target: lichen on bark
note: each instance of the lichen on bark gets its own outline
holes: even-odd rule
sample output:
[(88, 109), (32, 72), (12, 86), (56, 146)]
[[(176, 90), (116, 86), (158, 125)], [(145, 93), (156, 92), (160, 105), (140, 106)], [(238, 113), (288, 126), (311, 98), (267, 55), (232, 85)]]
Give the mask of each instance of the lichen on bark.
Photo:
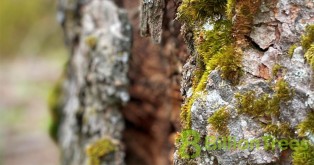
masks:
[[(187, 43), (191, 49), (191, 55), (183, 69), (182, 93), (185, 98), (182, 113), (189, 114), (190, 118), (182, 118), (183, 123), (190, 123), (188, 128), (198, 132), (202, 136), (199, 145), (203, 147), (205, 135), (221, 136), (207, 120), (213, 116), (223, 107), (228, 107), (230, 118), (227, 125), (229, 135), (241, 139), (253, 139), (265, 135), (271, 135), (278, 138), (301, 138), (300, 134), (296, 132), (299, 124), (305, 121), (309, 113), (313, 112), (313, 83), (313, 70), (306, 62), (311, 60), (297, 43), (309, 24), (313, 23), (311, 17), (314, 13), (312, 1), (279, 0), (275, 1), (264, 0), (256, 1), (230, 1), (226, 3), (228, 7), (225, 14), (220, 15), (216, 20), (210, 20), (210, 16), (204, 19), (204, 12), (199, 15), (193, 13), (194, 9), (183, 11), (191, 14), (182, 13), (178, 8), (179, 16), (186, 14), (183, 20), (187, 25), (182, 27), (183, 36), (188, 36), (190, 32), (198, 31), (202, 28), (213, 29), (219, 18), (230, 19), (232, 26), (232, 35), (230, 39), (239, 54), (240, 61), (239, 65), (243, 73), (239, 79), (239, 83), (234, 84), (223, 76), (221, 68), (218, 64), (210, 70), (205, 67), (207, 62), (211, 60), (210, 55), (208, 59), (202, 58), (202, 52), (198, 47), (202, 42), (206, 41), (205, 33), (193, 33), (193, 37), (187, 38)], [(290, 148), (282, 153), (278, 150), (271, 152), (263, 150), (226, 151), (222, 150), (208, 151), (202, 149), (200, 156), (192, 159), (183, 159), (178, 151), (174, 154), (175, 164), (264, 164), (277, 163), (288, 164), (292, 162), (293, 156)], [(208, 41), (202, 48), (205, 52), (214, 51), (213, 43), (225, 41), (217, 37)], [(248, 109), (243, 111), (236, 109), (245, 106), (244, 102), (240, 102), (236, 98), (243, 97), (249, 90), (251, 99), (246, 101)], [(195, 90), (198, 83), (190, 83), (191, 79), (202, 83), (202, 88)], [(202, 4), (207, 2), (195, 0), (193, 4)], [(184, 4), (190, 1), (182, 1), (183, 6), (188, 9), (189, 4)], [(186, 16), (195, 16), (196, 22), (192, 19), (186, 19)], [(309, 133), (304, 139), (312, 139), (313, 135)], [(199, 27), (198, 19), (205, 24)], [(203, 73), (207, 74), (203, 77), (198, 75)], [(208, 18), (210, 23), (206, 25)], [(197, 26), (191, 26), (195, 22)], [(235, 93), (241, 93), (238, 97)], [(221, 34), (218, 29), (217, 34)], [(289, 49), (294, 44), (293, 48)]]
[[(64, 94), (61, 120), (58, 133), (59, 137), (59, 141), (62, 157), (61, 164), (67, 165), (100, 164), (124, 164), (124, 149), (121, 141), (124, 122), (121, 112), (122, 106), (129, 100), (128, 87), (129, 82), (127, 77), (129, 56), (132, 42), (132, 35), (131, 26), (128, 21), (127, 13), (123, 10), (117, 7), (113, 1), (107, 0), (100, 1), (96, 0), (86, 1), (76, 0), (72, 1), (64, 0), (60, 0), (59, 5), (59, 16), (65, 35), (71, 55), (67, 64), (64, 85)], [(114, 148), (111, 142), (114, 141)]]

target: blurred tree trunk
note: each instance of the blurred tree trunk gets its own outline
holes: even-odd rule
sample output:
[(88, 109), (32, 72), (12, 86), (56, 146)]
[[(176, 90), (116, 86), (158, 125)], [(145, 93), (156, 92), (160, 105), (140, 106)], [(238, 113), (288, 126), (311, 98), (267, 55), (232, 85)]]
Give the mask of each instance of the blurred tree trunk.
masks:
[[(63, 84), (63, 93), (60, 99), (61, 113), (58, 128), (58, 140), (62, 153), (62, 161), (63, 165), (100, 164), (134, 164), (167, 165), (172, 161), (170, 152), (174, 150), (174, 133), (179, 129), (179, 109), (181, 101), (179, 84), (181, 64), (186, 58), (186, 49), (183, 40), (178, 38), (180, 25), (174, 22), (176, 6), (173, 2), (167, 3), (163, 2), (158, 8), (160, 17), (152, 27), (149, 20), (143, 23), (140, 29), (140, 18), (144, 19), (144, 14), (140, 17), (140, 5), (147, 5), (138, 1), (118, 0), (114, 1), (106, 0), (94, 0), (86, 1), (76, 0), (72, 1), (66, 0), (59, 0), (58, 18), (64, 30), (65, 39), (71, 55), (66, 66), (65, 82)], [(148, 38), (139, 37), (141, 35), (150, 35), (151, 30), (156, 32), (153, 42)], [(146, 13), (148, 17), (153, 17), (154, 13)], [(157, 46), (156, 42), (161, 42)], [(159, 28), (154, 29), (155, 25)]]
[(58, 15), (63, 27), (66, 39), (71, 55), (66, 67), (65, 81), (63, 87), (64, 89), (62, 115), (58, 139), (62, 152), (62, 164), (66, 165), (95, 164), (124, 164), (124, 147), (121, 141), (124, 127), (124, 120), (121, 111), (121, 106), (126, 103), (129, 99), (128, 87), (129, 81), (127, 77), (129, 57), (130, 59), (132, 35), (131, 26), (128, 20), (126, 12), (120, 9), (111, 1), (100, 1), (96, 0), (88, 1), (73, 1), (61, 0)]
[[(173, 1), (163, 2), (160, 9), (163, 13), (162, 22), (156, 21), (153, 29), (147, 31), (144, 27), (151, 28), (144, 20), (147, 13), (143, 13), (146, 4), (136, 0), (136, 1), (123, 0), (120, 6), (127, 10), (129, 14), (129, 19), (132, 24), (133, 30), (133, 43), (131, 56), (129, 73), (130, 87), (129, 91), (131, 98), (127, 105), (123, 109), (123, 114), (126, 124), (123, 140), (126, 146), (126, 163), (132, 165), (146, 164), (153, 165), (165, 165), (172, 164), (172, 155), (174, 148), (174, 136), (180, 125), (179, 121), (180, 105), (182, 100), (180, 94), (180, 87), (181, 71), (182, 65), (187, 56), (186, 47), (180, 33), (180, 24), (174, 20), (176, 16), (176, 5)], [(153, 38), (144, 38), (139, 35), (151, 35), (147, 32), (155, 31)], [(154, 11), (151, 16), (160, 17)], [(162, 41), (158, 44), (154, 43), (159, 41), (159, 36)], [(162, 33), (157, 31), (162, 29)], [(141, 5), (141, 11), (138, 9)]]

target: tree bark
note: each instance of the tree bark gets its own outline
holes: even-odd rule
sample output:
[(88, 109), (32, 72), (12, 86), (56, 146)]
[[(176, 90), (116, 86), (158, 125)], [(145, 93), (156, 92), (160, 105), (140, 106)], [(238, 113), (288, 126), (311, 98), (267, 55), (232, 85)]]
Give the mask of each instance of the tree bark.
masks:
[[(181, 101), (179, 83), (182, 64), (186, 57), (186, 47), (183, 40), (179, 38), (180, 33), (178, 30), (180, 26), (178, 22), (174, 22), (176, 5), (174, 2), (164, 3), (157, 8), (162, 16), (157, 20), (149, 18), (155, 15), (147, 8), (146, 12), (150, 12), (146, 24), (150, 30), (143, 32), (144, 21), (139, 27), (140, 21), (145, 18), (138, 8), (148, 5), (139, 1), (130, 1), (116, 0), (115, 2), (107, 0), (77, 1), (66, 1), (60, 0), (60, 5), (58, 17), (63, 27), (67, 44), (71, 52), (70, 60), (67, 66), (66, 80), (63, 87), (64, 95), (61, 99), (61, 121), (58, 127), (59, 143), (61, 147), (63, 164), (92, 164), (89, 149), (102, 143), (107, 143), (108, 138), (112, 143), (117, 144), (118, 149), (113, 152), (98, 157), (101, 164), (140, 164), (161, 165), (171, 164), (174, 147), (174, 134), (179, 128), (179, 109)], [(153, 28), (154, 36), (153, 42), (148, 38), (143, 38), (139, 35), (149, 35)], [(115, 125), (107, 121), (115, 121)], [(155, 25), (150, 21), (155, 20)], [(155, 45), (154, 42), (161, 42)]]
[(66, 79), (64, 85), (64, 91), (61, 123), (59, 127), (59, 136), (58, 138), (62, 153), (62, 164), (67, 165), (73, 165), (88, 164), (92, 165), (105, 164), (125, 164), (124, 161), (125, 154), (123, 144), (121, 141), (124, 127), (124, 122), (120, 107), (129, 100), (128, 86), (129, 82), (127, 76), (129, 59), (131, 51), (132, 37), (131, 24), (128, 22), (127, 13), (116, 6), (113, 1), (100, 1), (96, 0), (88, 1), (72, 1), (60, 0), (59, 14), (60, 20), (63, 26), (66, 38), (71, 54), (70, 59), (66, 67)]
[[(269, 151), (261, 149), (247, 149), (243, 150), (235, 149), (208, 149), (210, 143), (205, 138), (210, 136), (218, 138), (232, 136), (237, 141), (244, 139), (248, 140), (259, 139), (266, 135), (279, 139), (309, 139), (313, 144), (312, 133), (308, 132), (307, 136), (303, 136), (300, 132), (300, 125), (307, 123), (313, 111), (313, 95), (314, 89), (313, 70), (304, 56), (305, 50), (302, 46), (302, 35), (306, 36), (305, 30), (307, 25), (313, 24), (314, 5), (313, 1), (278, 0), (274, 1), (268, 0), (257, 1), (237, 0), (229, 6), (231, 17), (224, 13), (217, 13), (214, 21), (202, 21), (201, 13), (197, 16), (190, 13), (196, 8), (203, 12), (200, 0), (191, 2), (183, 1), (181, 5), (181, 20), (186, 24), (182, 28), (188, 44), (192, 51), (191, 55), (184, 66), (181, 90), (184, 97), (183, 112), (181, 119), (184, 129), (178, 137), (174, 157), (174, 164), (220, 164), (225, 165), (252, 164), (310, 164), (314, 163), (312, 156), (304, 157), (300, 163), (296, 152), (289, 148), (285, 150), (276, 149)], [(220, 25), (218, 20), (231, 21), (231, 35), (228, 39), (233, 41), (232, 45), (236, 50), (232, 56), (226, 56), (227, 49), (221, 48), (224, 58), (218, 59), (219, 55), (209, 57), (202, 65), (198, 64), (210, 53), (211, 47), (208, 51), (201, 46), (205, 44), (215, 43), (220, 44), (225, 42), (221, 36), (224, 34), (223, 28), (215, 28)], [(235, 64), (240, 57), (241, 59), (239, 65), (242, 72), (238, 83), (233, 83), (228, 76), (224, 76), (224, 69), (229, 67), (223, 63), (225, 58), (231, 58)], [(289, 98), (278, 97), (282, 91), (282, 84), (286, 85), (286, 91)], [(200, 68), (208, 72), (203, 74), (203, 79), (197, 81), (195, 77), (199, 76)], [(205, 15), (205, 20), (213, 16), (212, 11), (206, 11), (210, 14)], [(210, 68), (212, 59), (217, 60), (214, 68)], [(193, 15), (196, 26), (189, 25), (189, 24)], [(253, 12), (254, 5), (258, 5), (257, 12)], [(251, 99), (247, 97), (250, 92), (254, 93)], [(247, 23), (251, 14), (254, 18)], [(218, 33), (215, 39), (210, 38)], [(291, 59), (289, 55), (289, 47), (291, 52)], [(199, 83), (204, 83), (202, 89)], [(297, 45), (290, 49), (293, 44)], [(236, 61), (232, 59), (236, 56)]]
[(124, 137), (123, 141), (126, 146), (126, 163), (136, 165), (140, 164), (161, 165), (165, 165), (172, 164), (172, 155), (174, 148), (174, 136), (180, 127), (180, 121), (179, 116), (180, 110), (180, 106), (182, 99), (180, 95), (180, 87), (181, 71), (182, 65), (187, 56), (186, 47), (183, 40), (180, 36), (180, 24), (174, 20), (176, 16), (176, 4), (171, 1), (164, 3), (163, 10), (164, 14), (162, 22), (158, 22), (158, 27), (162, 28), (160, 44), (155, 44), (154, 39), (148, 38), (144, 38), (140, 36), (142, 28), (139, 26), (142, 18), (139, 7), (146, 4), (139, 1), (123, 1), (121, 6), (129, 12), (129, 18), (132, 23), (133, 31), (133, 39), (132, 54), (129, 71), (130, 87), (129, 91), (131, 96), (130, 100), (123, 110), (123, 115), (127, 124), (124, 133)]
[[(129, 1), (125, 0), (59, 0), (58, 18), (63, 27), (66, 41), (71, 55), (66, 67), (65, 80), (63, 84), (63, 92), (59, 99), (61, 117), (58, 132), (58, 139), (62, 153), (62, 163), (67, 165), (100, 164), (147, 164), (152, 165), (181, 164), (220, 164), (224, 165), (239, 164), (311, 164), (311, 158), (300, 161), (295, 151), (290, 148), (282, 151), (277, 148), (271, 151), (254, 149), (248, 150), (206, 150), (207, 145), (206, 136), (233, 136), (235, 140), (248, 139), (257, 139), (267, 135), (277, 138), (297, 139), (306, 138), (313, 144), (313, 129), (304, 127), (309, 124), (314, 107), (314, 87), (313, 70), (309, 64), (311, 58), (302, 41), (308, 34), (306, 26), (314, 23), (314, 2), (310, 0), (299, 1), (295, 0), (232, 0), (220, 1), (184, 0), (180, 1), (158, 0)], [(180, 22), (174, 21), (176, 17), (183, 23), (180, 32)], [(180, 90), (184, 100), (180, 111), (181, 98)], [(152, 38), (140, 38), (139, 34)], [(314, 42), (308, 36), (310, 45)], [(175, 133), (181, 129), (181, 133)]]

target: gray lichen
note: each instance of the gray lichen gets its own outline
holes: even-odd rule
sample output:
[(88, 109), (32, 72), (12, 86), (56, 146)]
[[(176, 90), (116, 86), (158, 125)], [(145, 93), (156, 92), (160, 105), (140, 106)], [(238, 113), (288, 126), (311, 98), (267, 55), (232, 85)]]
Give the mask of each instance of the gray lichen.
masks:
[[(65, 85), (65, 104), (62, 110), (63, 119), (61, 123), (59, 135), (59, 141), (62, 153), (62, 164), (66, 165), (101, 164), (124, 164), (124, 150), (121, 144), (122, 134), (124, 127), (124, 121), (120, 110), (122, 105), (126, 103), (129, 99), (128, 88), (129, 83), (127, 78), (128, 66), (132, 41), (132, 33), (126, 12), (118, 8), (113, 2), (108, 0), (104, 1), (92, 0), (87, 3), (84, 1), (74, 1), (60, 0), (60, 11), (64, 18), (61, 22), (64, 29), (71, 53), (70, 59), (67, 66), (67, 71)], [(114, 148), (112, 143), (114, 140)]]

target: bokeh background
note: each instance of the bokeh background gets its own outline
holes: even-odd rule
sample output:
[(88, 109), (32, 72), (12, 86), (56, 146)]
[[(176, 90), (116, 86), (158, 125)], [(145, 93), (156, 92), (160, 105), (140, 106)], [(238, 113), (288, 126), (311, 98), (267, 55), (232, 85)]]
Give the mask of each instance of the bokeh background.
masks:
[(32, 0), (28, 1), (22, 0), (0, 0), (0, 165), (57, 165), (59, 157), (57, 146), (49, 137), (48, 130), (51, 121), (47, 102), (52, 89), (57, 81), (60, 77), (68, 54), (64, 46), (63, 38), (61, 29), (56, 20), (56, 0)]

